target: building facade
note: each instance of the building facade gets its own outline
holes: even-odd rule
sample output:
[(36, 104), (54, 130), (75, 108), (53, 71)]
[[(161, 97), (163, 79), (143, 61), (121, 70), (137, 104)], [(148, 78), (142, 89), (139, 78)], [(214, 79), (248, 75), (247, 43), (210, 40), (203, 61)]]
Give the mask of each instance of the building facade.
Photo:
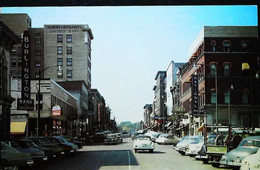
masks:
[[(180, 105), (190, 114), (190, 121), (189, 128), (192, 134), (197, 134), (196, 130), (202, 122), (206, 123), (209, 125), (219, 124), (224, 125), (231, 125), (237, 127), (246, 127), (250, 128), (259, 127), (259, 101), (260, 93), (259, 88), (260, 84), (257, 74), (259, 71), (259, 55), (257, 52), (257, 27), (251, 26), (227, 26), (213, 27), (205, 26), (192, 46), (190, 54), (190, 59), (180, 71)], [(191, 76), (197, 75), (198, 79), (198, 108), (200, 116), (192, 116), (194, 112), (194, 107), (192, 107), (192, 100), (194, 100), (191, 90), (192, 85), (193, 85)], [(206, 116), (204, 121), (205, 114)]]
[(152, 104), (146, 104), (144, 107), (144, 128), (152, 127), (150, 126), (152, 125), (151, 118), (152, 108)]

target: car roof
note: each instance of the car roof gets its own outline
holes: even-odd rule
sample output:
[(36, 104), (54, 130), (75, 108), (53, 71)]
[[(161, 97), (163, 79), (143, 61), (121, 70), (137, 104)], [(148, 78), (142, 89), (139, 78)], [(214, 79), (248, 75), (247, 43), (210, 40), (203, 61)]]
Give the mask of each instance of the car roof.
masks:
[(249, 137), (242, 139), (244, 140), (260, 140), (260, 136), (251, 136)]

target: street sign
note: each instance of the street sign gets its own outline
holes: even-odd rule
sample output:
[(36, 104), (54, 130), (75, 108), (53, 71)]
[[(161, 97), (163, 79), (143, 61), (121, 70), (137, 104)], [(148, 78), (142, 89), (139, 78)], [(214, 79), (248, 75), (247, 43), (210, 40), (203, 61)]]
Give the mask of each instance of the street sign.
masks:
[(17, 99), (17, 110), (22, 110), (33, 111), (34, 109), (34, 100), (32, 99)]

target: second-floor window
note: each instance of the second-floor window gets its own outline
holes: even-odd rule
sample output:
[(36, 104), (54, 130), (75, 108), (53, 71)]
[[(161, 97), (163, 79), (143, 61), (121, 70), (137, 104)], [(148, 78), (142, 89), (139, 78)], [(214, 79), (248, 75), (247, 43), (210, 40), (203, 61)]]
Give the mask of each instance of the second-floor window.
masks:
[(224, 64), (224, 76), (229, 76), (230, 74), (230, 64)]
[(67, 47), (67, 54), (72, 54), (72, 47), (73, 46), (69, 45)]
[(63, 35), (61, 34), (57, 34), (57, 43), (62, 43), (63, 41)]
[(57, 46), (57, 54), (63, 54), (63, 47), (61, 46)]
[(210, 75), (212, 76), (216, 76), (216, 70), (217, 72), (216, 68), (217, 70), (216, 64), (211, 64), (210, 67)]
[(211, 104), (215, 104), (216, 102), (216, 92), (211, 92)]

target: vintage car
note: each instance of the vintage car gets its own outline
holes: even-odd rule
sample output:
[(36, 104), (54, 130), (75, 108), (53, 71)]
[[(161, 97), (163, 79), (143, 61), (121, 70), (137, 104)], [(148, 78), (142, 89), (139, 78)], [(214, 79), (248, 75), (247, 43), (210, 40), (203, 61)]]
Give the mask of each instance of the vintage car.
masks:
[(5, 169), (19, 169), (19, 167), (21, 167), (33, 165), (33, 160), (29, 153), (24, 153), (20, 152), (14, 148), (3, 142), (1, 142), (1, 162), (0, 162), (4, 170)]
[(115, 133), (115, 134), (117, 138), (117, 143), (122, 143), (123, 142), (123, 138), (121, 133)]
[(185, 155), (188, 155), (192, 157), (197, 155), (202, 148), (202, 147), (204, 144), (204, 137), (200, 138), (200, 139), (193, 142), (189, 144), (186, 150)]
[(190, 143), (200, 140), (202, 137), (203, 136), (185, 136), (180, 142), (179, 141), (175, 147), (174, 147), (180, 154), (185, 155), (185, 153)]
[(260, 150), (259, 148), (256, 154), (254, 154), (250, 155), (244, 158), (242, 161), (241, 165), (240, 170), (247, 170), (260, 169)]
[(78, 147), (78, 149), (82, 149), (83, 147), (83, 143), (80, 141), (71, 137), (72, 136), (68, 136), (64, 135), (66, 136), (61, 136), (63, 137), (69, 142), (76, 144)]
[(41, 150), (37, 148), (25, 145), (20, 144), (20, 146), (17, 142), (13, 141), (2, 141), (5, 143), (14, 148), (20, 152), (25, 153), (29, 153), (31, 156), (34, 162), (34, 163), (38, 163), (42, 161), (47, 160), (47, 156), (46, 158), (44, 151)]
[(152, 153), (154, 149), (154, 142), (152, 141), (150, 136), (143, 135), (139, 135), (135, 137), (133, 146), (136, 154), (138, 150), (150, 150), (148, 151)]
[(57, 139), (63, 143), (64, 143), (72, 147), (73, 149), (69, 152), (73, 153), (77, 151), (78, 147), (77, 145), (71, 142), (70, 142), (65, 138), (61, 136), (52, 136)]
[(117, 144), (118, 143), (117, 140), (117, 136), (114, 134), (107, 134), (107, 136), (105, 140), (104, 139), (104, 144)]
[(47, 138), (50, 142), (63, 148), (65, 152), (66, 155), (67, 153), (67, 155), (73, 152), (74, 152), (73, 147), (65, 143), (64, 143), (60, 140), (54, 137), (50, 136), (46, 137), (46, 140)]
[(156, 139), (156, 143), (161, 144), (169, 144), (176, 145), (177, 144), (179, 140), (172, 135), (170, 134), (162, 134)]
[(260, 136), (250, 136), (252, 137), (248, 137), (242, 140), (238, 146), (238, 147), (223, 155), (220, 161), (220, 164), (227, 166), (230, 166), (234, 168), (237, 168), (241, 166), (242, 161), (245, 157), (256, 153), (260, 147)]

